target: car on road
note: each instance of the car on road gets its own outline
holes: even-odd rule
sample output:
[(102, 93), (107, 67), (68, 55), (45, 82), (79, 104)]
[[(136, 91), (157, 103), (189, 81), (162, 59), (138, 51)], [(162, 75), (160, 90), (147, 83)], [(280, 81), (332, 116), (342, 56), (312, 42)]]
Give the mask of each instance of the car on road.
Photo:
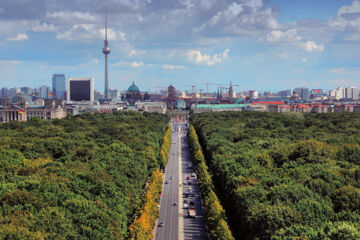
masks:
[(171, 205), (173, 206), (177, 206), (177, 203), (175, 202)]
[(192, 172), (191, 177), (196, 177), (196, 175), (197, 174), (193, 173)]
[(162, 222), (161, 221), (158, 225), (158, 227), (164, 227), (164, 223)]
[(184, 199), (184, 203), (190, 203), (190, 200), (188, 199)]
[(166, 184), (170, 183), (166, 180), (165, 183)]
[(183, 206), (184, 210), (185, 209), (189, 208), (189, 204), (185, 203)]
[(188, 176), (187, 175), (186, 180), (190, 180), (190, 176)]
[(170, 176), (170, 180), (173, 180), (175, 178), (172, 176)]
[(188, 209), (188, 216), (192, 218), (195, 218), (196, 217), (196, 213), (195, 209)]

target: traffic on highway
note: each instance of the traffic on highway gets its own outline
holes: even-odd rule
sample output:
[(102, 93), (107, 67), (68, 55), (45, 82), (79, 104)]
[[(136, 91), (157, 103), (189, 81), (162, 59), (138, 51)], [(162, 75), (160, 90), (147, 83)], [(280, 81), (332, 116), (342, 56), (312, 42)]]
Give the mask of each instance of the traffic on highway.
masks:
[(189, 125), (187, 118), (173, 117), (171, 122), (172, 130), (172, 145), (170, 151), (168, 163), (165, 172), (164, 183), (160, 203), (160, 216), (158, 220), (155, 235), (155, 240), (169, 240), (198, 239), (196, 240), (208, 239), (204, 221), (202, 214), (203, 210), (200, 192), (196, 176), (195, 168), (192, 163), (192, 159), (187, 142), (187, 130)]

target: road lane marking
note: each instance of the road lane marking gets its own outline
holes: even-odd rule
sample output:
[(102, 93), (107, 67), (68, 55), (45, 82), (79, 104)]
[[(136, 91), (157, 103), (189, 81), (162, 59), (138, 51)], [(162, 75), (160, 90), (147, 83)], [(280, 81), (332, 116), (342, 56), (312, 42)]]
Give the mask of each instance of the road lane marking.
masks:
[[(179, 240), (183, 240), (184, 238), (184, 211), (182, 205), (183, 204), (181, 200), (182, 196), (183, 185), (182, 174), (182, 162), (181, 153), (182, 155), (181, 148), (182, 141), (181, 136), (181, 134), (179, 134), (179, 157), (178, 161), (179, 167), (178, 172), (179, 172), (178, 176), (179, 180), (179, 205), (178, 203), (179, 209), (179, 216), (178, 214), (179, 219), (178, 224), (179, 224), (178, 229), (178, 238)], [(181, 187), (180, 185), (181, 183)]]

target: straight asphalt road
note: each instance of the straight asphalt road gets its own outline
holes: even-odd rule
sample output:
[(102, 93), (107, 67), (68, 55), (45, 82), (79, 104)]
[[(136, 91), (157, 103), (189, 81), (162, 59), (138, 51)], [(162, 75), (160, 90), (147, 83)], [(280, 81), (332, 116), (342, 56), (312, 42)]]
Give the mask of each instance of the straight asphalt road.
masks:
[[(178, 172), (179, 163), (178, 165), (179, 152), (178, 143), (179, 145), (178, 125), (172, 122), (172, 127), (173, 131), (172, 136), (172, 143), (170, 151), (168, 163), (165, 170), (165, 176), (164, 183), (161, 200), (160, 201), (160, 216), (157, 223), (157, 227), (155, 235), (155, 240), (177, 240), (179, 231), (178, 228), (178, 215), (179, 213), (178, 208), (179, 190), (178, 192), (179, 184)], [(158, 226), (162, 222), (164, 226)], [(177, 206), (173, 206), (175, 202)], [(166, 185), (166, 181), (168, 182)]]
[[(195, 172), (195, 168), (193, 167), (191, 155), (188, 148), (186, 132), (187, 128), (187, 122), (179, 121), (172, 121), (172, 127), (173, 131), (172, 138), (172, 145), (170, 151), (168, 163), (165, 172), (164, 184), (160, 204), (160, 216), (158, 220), (155, 235), (155, 240), (171, 240), (196, 239), (200, 240), (204, 239), (208, 239), (205, 228), (204, 220), (202, 216), (202, 210), (201, 197), (196, 179), (196, 177), (191, 177), (191, 173)], [(188, 209), (183, 207), (190, 207), (190, 206), (196, 209), (196, 217), (191, 219), (188, 215)], [(190, 190), (193, 194), (190, 196), (184, 196), (183, 192)], [(183, 206), (187, 200), (195, 203), (193, 204), (186, 203), (189, 206)], [(190, 175), (190, 180), (185, 179)], [(163, 226), (158, 225), (163, 222)]]

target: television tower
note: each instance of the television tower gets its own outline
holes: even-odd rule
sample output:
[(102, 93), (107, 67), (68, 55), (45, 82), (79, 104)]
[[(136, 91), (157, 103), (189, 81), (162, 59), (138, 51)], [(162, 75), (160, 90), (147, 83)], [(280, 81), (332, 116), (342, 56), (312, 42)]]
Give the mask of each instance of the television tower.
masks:
[(102, 50), (102, 51), (105, 56), (105, 90), (104, 92), (105, 98), (109, 98), (108, 80), (108, 56), (110, 53), (110, 49), (108, 45), (107, 32), (107, 11), (105, 11), (105, 35), (104, 46)]

